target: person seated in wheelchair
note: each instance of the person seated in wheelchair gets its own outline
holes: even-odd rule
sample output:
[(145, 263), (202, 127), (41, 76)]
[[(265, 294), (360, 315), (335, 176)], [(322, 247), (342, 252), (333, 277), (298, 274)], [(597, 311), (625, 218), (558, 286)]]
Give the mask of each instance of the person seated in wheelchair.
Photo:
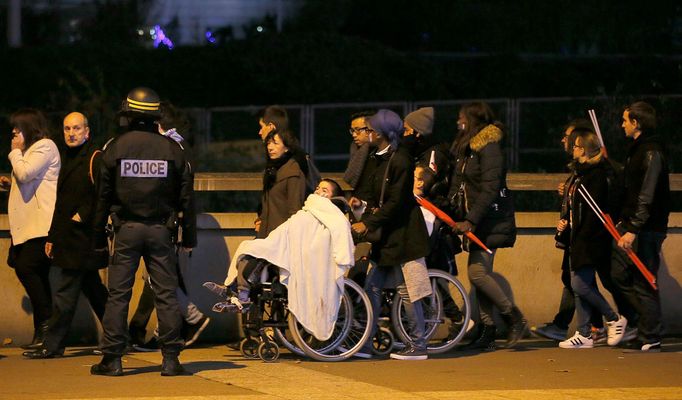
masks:
[[(354, 249), (349, 221), (344, 213), (348, 208), (341, 189), (337, 182), (323, 178), (313, 194), (309, 195), (301, 209), (264, 238), (244, 241), (238, 247), (232, 259), (224, 285), (211, 282), (204, 283), (204, 287), (227, 299), (214, 305), (214, 312), (245, 312), (253, 301), (250, 297), (252, 284), (258, 281), (265, 266), (274, 265), (278, 267), (280, 282), (288, 288), (288, 307), (302, 325), (319, 339), (324, 340), (331, 335), (343, 291), (344, 274), (354, 263), (353, 253)], [(233, 289), (236, 279), (236, 295)]]

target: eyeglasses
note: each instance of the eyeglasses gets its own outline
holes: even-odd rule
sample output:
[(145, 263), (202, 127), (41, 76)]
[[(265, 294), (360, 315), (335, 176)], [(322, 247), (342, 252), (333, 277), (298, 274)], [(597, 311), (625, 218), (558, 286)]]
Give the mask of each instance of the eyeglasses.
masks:
[(365, 126), (365, 127), (354, 128), (350, 128), (349, 131), (350, 135), (361, 134), (359, 133), (371, 131), (370, 130), (369, 128)]

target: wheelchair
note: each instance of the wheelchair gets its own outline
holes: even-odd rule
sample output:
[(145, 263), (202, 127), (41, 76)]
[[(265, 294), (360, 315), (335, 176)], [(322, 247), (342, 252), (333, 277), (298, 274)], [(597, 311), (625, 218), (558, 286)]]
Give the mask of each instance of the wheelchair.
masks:
[(306, 356), (318, 361), (341, 361), (347, 359), (357, 352), (370, 339), (373, 317), (370, 299), (361, 287), (351, 279), (344, 279), (344, 288), (336, 322), (331, 337), (326, 340), (319, 340), (307, 331), (287, 308), (288, 297), (286, 288), (279, 280), (278, 268), (264, 268), (262, 279), (268, 274), (274, 278), (253, 282), (250, 294), (252, 303), (247, 311), (242, 314), (242, 326), (245, 336), (240, 345), (240, 351), (245, 358), (260, 359), (266, 362), (275, 362), (280, 356), (280, 345), (298, 356)]

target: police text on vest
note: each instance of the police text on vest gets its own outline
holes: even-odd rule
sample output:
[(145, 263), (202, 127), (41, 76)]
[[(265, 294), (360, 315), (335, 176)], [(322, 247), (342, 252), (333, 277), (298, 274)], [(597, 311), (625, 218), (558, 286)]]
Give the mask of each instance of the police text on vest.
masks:
[(154, 178), (163, 178), (167, 177), (168, 169), (168, 162), (165, 160), (140, 160), (122, 159), (120, 172), (122, 177)]

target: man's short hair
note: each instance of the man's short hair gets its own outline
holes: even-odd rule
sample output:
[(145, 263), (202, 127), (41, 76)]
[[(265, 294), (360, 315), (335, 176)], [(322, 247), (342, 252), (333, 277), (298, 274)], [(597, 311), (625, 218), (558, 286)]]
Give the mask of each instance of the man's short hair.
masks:
[(639, 101), (631, 104), (624, 109), (629, 112), (629, 118), (638, 122), (640, 130), (643, 132), (655, 131), (657, 123), (656, 110), (649, 104), (643, 101)]
[(266, 125), (272, 123), (277, 131), (283, 131), (289, 129), (289, 119), (287, 111), (284, 108), (277, 105), (272, 105), (265, 108), (262, 112), (260, 117)]
[(366, 110), (362, 111), (351, 114), (349, 121), (349, 123), (359, 118), (365, 118), (373, 116), (377, 112), (374, 110)]

